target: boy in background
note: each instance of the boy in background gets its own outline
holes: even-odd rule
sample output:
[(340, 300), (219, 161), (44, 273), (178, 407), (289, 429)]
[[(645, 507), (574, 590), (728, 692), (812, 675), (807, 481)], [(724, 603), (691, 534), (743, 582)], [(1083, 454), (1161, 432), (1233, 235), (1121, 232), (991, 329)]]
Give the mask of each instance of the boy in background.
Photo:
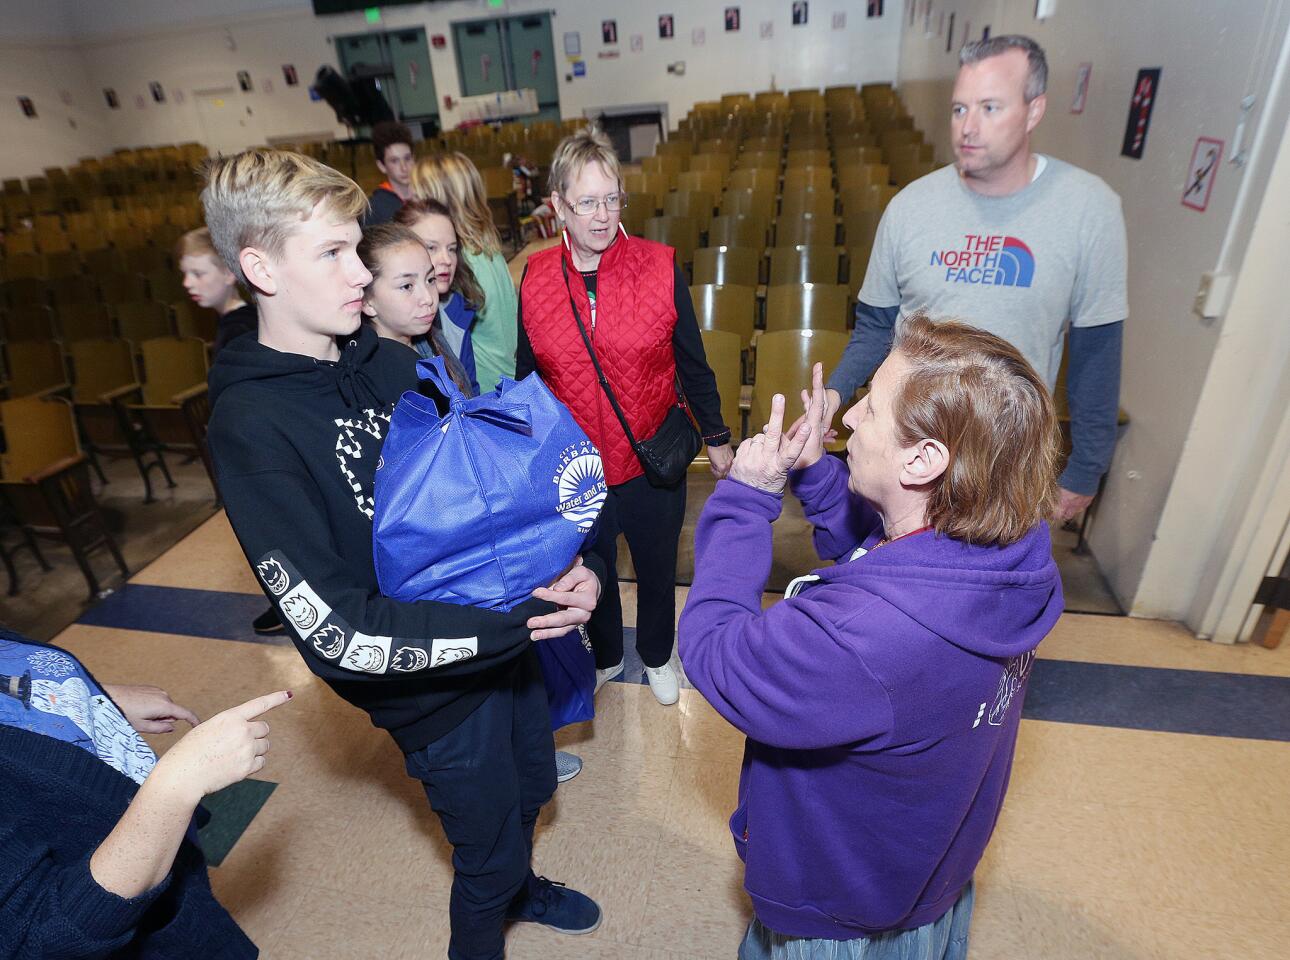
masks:
[(414, 162), (411, 130), (404, 124), (392, 121), (386, 121), (374, 125), (372, 132), (372, 139), (378, 170), (387, 178), (371, 194), (369, 211), (362, 220), (362, 226), (367, 227), (390, 222), (405, 201), (412, 197), (411, 176)]

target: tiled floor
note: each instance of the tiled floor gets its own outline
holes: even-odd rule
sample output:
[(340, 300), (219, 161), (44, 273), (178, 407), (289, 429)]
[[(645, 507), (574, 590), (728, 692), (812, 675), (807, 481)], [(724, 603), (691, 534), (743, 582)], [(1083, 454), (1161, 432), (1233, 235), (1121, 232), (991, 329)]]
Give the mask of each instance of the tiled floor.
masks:
[[(1210, 736), (1024, 719), (1009, 798), (979, 874), (971, 947), (973, 960), (1143, 960), (1284, 958), (1290, 950), (1290, 803), (1290, 741), (1257, 738), (1259, 704), (1250, 704), (1252, 737)], [(101, 678), (156, 682), (204, 716), (263, 692), (290, 686), (298, 697), (272, 715), (271, 760), (260, 776), (280, 784), (211, 879), (218, 895), (271, 960), (443, 957), (450, 851), (418, 785), (407, 779), (394, 743), (312, 677), (292, 647), (77, 623), (55, 641), (77, 653)], [(690, 688), (673, 708), (660, 707), (640, 683), (623, 682), (602, 689), (594, 722), (561, 731), (558, 743), (584, 757), (584, 773), (561, 788), (540, 819), (535, 857), (537, 870), (595, 895), (605, 909), (605, 924), (589, 937), (563, 938), (532, 927), (515, 927), (507, 939), (511, 960), (686, 960), (732, 958), (750, 910), (725, 823), (735, 797), (742, 739)], [(1066, 615), (1041, 649), (1041, 659), (1221, 674), (1290, 678), (1290, 651), (1220, 647), (1196, 641), (1175, 625), (1100, 616)], [(222, 516), (218, 514), (135, 578), (134, 583), (239, 596), (259, 594)], [(634, 622), (634, 594), (623, 591), (628, 622)], [(174, 736), (151, 739), (163, 750)]]

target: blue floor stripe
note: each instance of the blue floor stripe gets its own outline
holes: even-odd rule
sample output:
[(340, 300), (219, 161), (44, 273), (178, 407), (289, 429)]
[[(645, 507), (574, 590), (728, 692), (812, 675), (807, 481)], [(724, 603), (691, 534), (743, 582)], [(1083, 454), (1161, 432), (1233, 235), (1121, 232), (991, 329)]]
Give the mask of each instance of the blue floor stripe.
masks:
[(1290, 678), (1039, 659), (1034, 663), (1022, 717), (1042, 720), (1192, 734), (1290, 741)]
[[(1022, 716), (1031, 719), (1122, 728), (1290, 742), (1290, 678), (1040, 659), (1033, 668)], [(127, 584), (86, 612), (78, 622), (94, 626), (283, 645), (291, 643), (287, 636), (257, 637), (250, 622), (267, 608), (264, 596), (134, 584)], [(645, 683), (635, 648), (635, 629), (624, 629), (627, 664), (620, 682)]]
[(289, 645), (290, 639), (283, 635), (262, 638), (253, 632), (252, 621), (267, 609), (268, 603), (264, 596), (194, 589), (157, 586), (131, 583), (123, 586), (88, 610), (77, 622), (87, 625), (229, 640)]

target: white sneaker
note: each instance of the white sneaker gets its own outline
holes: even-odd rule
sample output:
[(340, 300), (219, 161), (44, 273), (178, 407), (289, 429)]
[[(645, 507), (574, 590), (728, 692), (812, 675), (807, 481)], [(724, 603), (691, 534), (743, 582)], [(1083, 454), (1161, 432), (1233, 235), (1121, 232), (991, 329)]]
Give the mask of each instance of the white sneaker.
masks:
[(624, 665), (625, 661), (620, 661), (617, 665), (603, 669), (597, 668), (596, 673), (596, 680), (593, 695), (598, 692), (605, 683), (621, 675), (624, 669)]
[(649, 685), (657, 700), (663, 705), (673, 705), (679, 700), (679, 682), (675, 671), (670, 663), (656, 668), (645, 667), (645, 671)]

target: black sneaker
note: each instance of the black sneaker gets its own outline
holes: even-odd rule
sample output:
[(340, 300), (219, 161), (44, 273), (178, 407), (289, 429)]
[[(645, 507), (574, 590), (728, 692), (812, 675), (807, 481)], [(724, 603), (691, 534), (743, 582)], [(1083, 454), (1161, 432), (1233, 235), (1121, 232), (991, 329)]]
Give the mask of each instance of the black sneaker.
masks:
[(601, 923), (602, 913), (597, 903), (586, 895), (543, 877), (530, 876), (527, 888), (508, 908), (506, 919), (510, 921), (540, 923), (558, 932), (574, 935), (588, 934), (596, 930)]
[(254, 631), (257, 635), (266, 636), (285, 634), (286, 630), (275, 607), (271, 605), (264, 613), (254, 619), (252, 625)]

